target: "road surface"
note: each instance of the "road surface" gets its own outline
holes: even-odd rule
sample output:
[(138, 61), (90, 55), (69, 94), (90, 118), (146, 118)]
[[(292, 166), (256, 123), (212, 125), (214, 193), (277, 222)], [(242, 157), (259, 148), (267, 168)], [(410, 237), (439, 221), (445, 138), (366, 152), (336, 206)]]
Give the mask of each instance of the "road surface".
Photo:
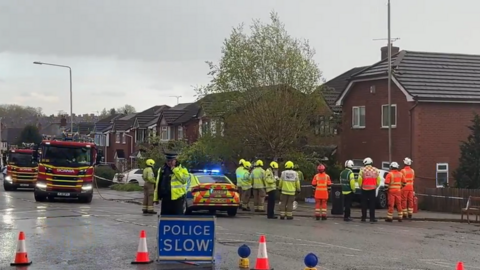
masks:
[[(219, 216), (217, 220), (217, 269), (233, 270), (238, 268), (237, 248), (244, 242), (252, 248), (251, 264), (252, 268), (255, 260), (259, 235), (266, 234), (268, 253), (271, 266), (276, 270), (304, 269), (303, 258), (309, 252), (317, 253), (321, 261), (320, 269), (326, 270), (359, 269), (455, 269), (456, 261), (464, 261), (466, 270), (480, 269), (480, 258), (478, 254), (480, 243), (480, 229), (478, 225), (453, 223), (429, 222), (408, 222), (388, 224), (382, 221), (377, 224), (354, 222), (346, 224), (339, 219), (316, 221), (311, 218), (299, 217), (292, 221), (268, 220), (263, 217), (241, 213), (235, 218)], [(129, 263), (134, 259), (138, 243), (139, 231), (145, 228), (151, 259), (155, 254), (156, 216), (142, 216), (139, 205), (103, 200), (96, 196), (92, 204), (81, 204), (73, 202), (56, 202), (36, 203), (30, 191), (5, 192), (1, 190), (0, 195), (0, 269), (16, 269), (8, 265), (13, 260), (19, 231), (25, 231), (28, 251), (33, 263), (28, 269), (32, 270), (41, 269), (55, 270), (76, 269), (161, 269), (157, 265), (133, 266)]]

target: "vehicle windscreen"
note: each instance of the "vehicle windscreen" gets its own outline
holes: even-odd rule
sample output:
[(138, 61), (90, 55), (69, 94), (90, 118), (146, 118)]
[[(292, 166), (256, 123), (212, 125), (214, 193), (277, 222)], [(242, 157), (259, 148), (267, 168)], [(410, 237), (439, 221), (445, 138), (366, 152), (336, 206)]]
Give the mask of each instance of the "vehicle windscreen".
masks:
[(32, 161), (32, 154), (28, 153), (10, 153), (8, 156), (8, 164), (22, 167), (33, 167), (37, 165)]
[(226, 176), (221, 175), (217, 175), (199, 174), (195, 174), (195, 175), (198, 179), (200, 184), (217, 183), (233, 184), (232, 183)]
[(78, 167), (84, 166), (88, 166), (92, 164), (92, 153), (91, 148), (83, 147), (60, 146), (54, 145), (44, 145), (42, 148), (41, 161), (42, 163), (49, 164), (57, 166)]

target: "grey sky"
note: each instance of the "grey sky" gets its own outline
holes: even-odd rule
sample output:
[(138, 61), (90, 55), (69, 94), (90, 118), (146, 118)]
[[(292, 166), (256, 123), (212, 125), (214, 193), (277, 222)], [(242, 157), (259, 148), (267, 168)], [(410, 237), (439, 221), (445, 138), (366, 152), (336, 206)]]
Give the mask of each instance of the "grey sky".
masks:
[[(69, 65), (73, 68), (74, 94), (74, 113), (93, 113), (105, 107), (118, 107), (126, 103), (133, 105), (139, 110), (158, 104), (175, 104), (176, 99), (168, 96), (182, 95), (181, 102), (195, 101), (193, 86), (208, 83), (206, 60), (218, 60), (223, 39), (229, 35), (231, 28), (242, 22), (249, 23), (255, 18), (267, 20), (270, 11), (276, 10), (292, 36), (308, 39), (317, 52), (316, 60), (326, 79), (330, 79), (352, 67), (370, 64), (380, 59), (380, 49), (387, 41), (372, 41), (376, 38), (387, 38), (386, 0), (299, 0), (295, 1), (259, 0), (226, 1), (222, 0), (141, 0), (88, 0), (76, 1), (54, 0), (0, 0), (0, 86), (1, 102), (43, 107), (46, 113), (55, 113), (59, 110), (69, 111), (68, 71), (53, 67), (33, 65), (33, 60)], [(480, 0), (392, 0), (392, 37), (401, 37), (396, 43), (401, 49), (479, 54), (480, 35), (476, 30), (480, 22)]]

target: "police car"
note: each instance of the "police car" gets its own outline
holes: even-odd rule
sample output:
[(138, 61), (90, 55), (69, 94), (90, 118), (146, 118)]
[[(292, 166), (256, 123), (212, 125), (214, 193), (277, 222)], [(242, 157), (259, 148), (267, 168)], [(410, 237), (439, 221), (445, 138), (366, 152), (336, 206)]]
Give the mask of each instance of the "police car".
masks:
[(229, 216), (235, 216), (239, 207), (240, 202), (240, 198), (238, 190), (235, 184), (226, 176), (216, 169), (207, 169), (203, 170), (191, 170), (190, 172), (194, 177), (190, 177), (187, 183), (187, 191), (185, 211), (186, 214), (190, 214), (195, 211), (206, 210), (213, 214), (217, 211), (226, 211)]
[[(388, 207), (387, 197), (387, 193), (385, 190), (384, 186), (385, 178), (389, 171), (380, 169), (379, 168), (381, 180), (379, 187), (377, 187), (376, 192), (376, 207), (379, 209), (384, 209)], [(361, 190), (358, 184), (358, 175), (360, 171), (360, 170), (363, 166), (363, 164), (362, 160), (358, 160), (354, 159), (354, 167), (352, 167), (352, 170), (354, 174), (356, 182), (355, 183), (355, 195), (353, 200), (356, 202), (361, 202)]]

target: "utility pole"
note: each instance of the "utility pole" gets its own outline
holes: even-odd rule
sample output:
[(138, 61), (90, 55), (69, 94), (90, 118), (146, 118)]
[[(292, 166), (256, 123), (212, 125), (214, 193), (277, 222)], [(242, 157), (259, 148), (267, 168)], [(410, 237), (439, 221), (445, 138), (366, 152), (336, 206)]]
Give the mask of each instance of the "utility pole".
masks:
[(392, 139), (391, 106), (391, 90), (392, 70), (392, 65), (391, 63), (392, 59), (391, 42), (392, 44), (391, 37), (391, 7), (390, 0), (388, 0), (388, 38), (388, 92), (388, 144), (389, 160), (389, 164), (391, 164), (392, 160)]
[(169, 96), (171, 97), (175, 97), (177, 100), (177, 106), (179, 103), (179, 99), (183, 96)]

